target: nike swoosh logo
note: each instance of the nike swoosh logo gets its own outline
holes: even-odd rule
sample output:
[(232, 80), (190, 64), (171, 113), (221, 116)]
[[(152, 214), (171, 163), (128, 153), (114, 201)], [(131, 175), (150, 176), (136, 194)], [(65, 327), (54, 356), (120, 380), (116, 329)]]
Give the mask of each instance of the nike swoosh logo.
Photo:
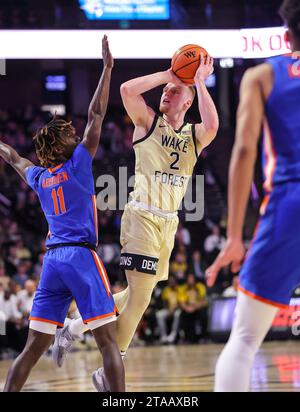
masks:
[(159, 125), (159, 128), (168, 127), (165, 125)]

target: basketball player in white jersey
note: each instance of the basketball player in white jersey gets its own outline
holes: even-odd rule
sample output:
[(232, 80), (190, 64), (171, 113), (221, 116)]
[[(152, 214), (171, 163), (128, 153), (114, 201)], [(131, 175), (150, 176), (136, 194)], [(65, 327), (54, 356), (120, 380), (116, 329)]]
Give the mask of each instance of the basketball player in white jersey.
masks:
[(227, 243), (213, 264), (207, 271), (208, 285), (212, 287), (220, 269), (230, 264), (233, 272), (239, 271), (244, 255), (244, 248), (242, 239), (243, 225), (257, 153), (257, 145), (262, 124), (264, 124), (264, 187), (266, 194), (265, 200), (261, 206), (259, 223), (252, 243), (240, 273), (239, 291), (237, 298), (236, 314), (230, 337), (216, 364), (215, 391), (227, 392), (236, 391), (240, 392), (249, 390), (251, 370), (255, 356), (268, 331), (279, 308), (287, 308), (293, 291), (300, 282), (300, 156), (300, 118), (299, 114), (300, 88), (299, 52), (300, 48), (300, 0), (285, 0), (280, 9), (280, 14), (288, 27), (285, 39), (290, 44), (293, 54), (278, 56), (270, 59), (266, 62), (248, 70), (243, 77), (240, 90), (240, 101), (237, 116), (236, 138), (230, 166), (228, 198), (229, 206), (228, 215)]
[[(184, 196), (188, 182), (200, 152), (215, 138), (218, 128), (218, 116), (214, 103), (207, 90), (205, 80), (213, 71), (213, 59), (208, 56), (205, 60), (202, 55), (201, 62), (194, 79), (198, 97), (198, 105), (202, 123), (190, 124), (184, 121), (187, 110), (191, 107), (195, 94), (194, 88), (181, 82), (171, 69), (134, 79), (121, 85), (121, 94), (124, 105), (135, 126), (133, 137), (133, 144), (136, 156), (135, 185), (134, 190), (123, 214), (121, 228), (121, 265), (125, 270), (128, 284), (127, 289), (113, 296), (120, 315), (117, 320), (117, 342), (122, 355), (126, 353), (141, 318), (149, 304), (153, 290), (158, 281), (167, 280), (169, 270), (169, 260), (173, 247), (178, 224), (177, 211)], [(57, 335), (53, 351), (55, 363), (61, 366), (66, 353), (70, 348), (74, 338), (89, 329), (79, 320), (74, 321)], [(146, 92), (165, 84), (160, 102), (160, 115), (156, 114), (153, 109), (147, 106), (142, 95)], [(94, 382), (99, 391), (109, 390), (102, 368), (94, 373)]]

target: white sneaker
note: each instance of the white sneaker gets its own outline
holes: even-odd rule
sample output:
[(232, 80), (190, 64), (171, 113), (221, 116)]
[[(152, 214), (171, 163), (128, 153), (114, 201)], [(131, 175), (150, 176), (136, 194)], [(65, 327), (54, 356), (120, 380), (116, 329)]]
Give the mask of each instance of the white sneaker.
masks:
[(104, 369), (103, 367), (102, 367), (97, 370), (93, 372), (92, 377), (93, 384), (95, 388), (98, 392), (110, 392), (109, 384), (105, 376)]
[(75, 342), (75, 337), (73, 337), (69, 331), (68, 325), (63, 328), (57, 330), (56, 333), (55, 340), (52, 349), (52, 357), (54, 362), (58, 367), (62, 366), (65, 360), (67, 353), (71, 350), (74, 340)]
[(167, 338), (167, 343), (173, 344), (173, 342), (174, 344), (177, 336), (177, 333), (171, 332)]
[(165, 344), (163, 343), (168, 343), (168, 337), (166, 334), (164, 337), (163, 335), (160, 339), (160, 343)]

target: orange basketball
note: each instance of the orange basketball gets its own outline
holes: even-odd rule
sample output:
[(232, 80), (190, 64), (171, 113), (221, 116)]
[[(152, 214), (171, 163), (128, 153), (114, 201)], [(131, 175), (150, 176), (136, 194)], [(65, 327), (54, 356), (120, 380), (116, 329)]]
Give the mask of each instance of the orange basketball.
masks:
[(174, 54), (172, 58), (171, 66), (174, 73), (179, 77), (181, 81), (187, 84), (194, 84), (194, 77), (199, 66), (201, 57), (200, 55), (202, 52), (205, 59), (208, 54), (206, 50), (202, 46), (192, 44), (188, 44), (179, 48)]

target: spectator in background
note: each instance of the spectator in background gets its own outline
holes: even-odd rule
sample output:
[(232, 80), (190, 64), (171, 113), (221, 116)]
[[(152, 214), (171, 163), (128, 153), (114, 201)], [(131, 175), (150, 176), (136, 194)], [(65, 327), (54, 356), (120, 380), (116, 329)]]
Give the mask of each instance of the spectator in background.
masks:
[(15, 245), (11, 245), (9, 248), (8, 252), (7, 257), (4, 258), (6, 271), (9, 276), (13, 276), (16, 273), (18, 264), (20, 263), (20, 259), (17, 256), (17, 249)]
[(206, 296), (206, 288), (204, 284), (196, 281), (194, 274), (188, 274), (186, 284), (178, 287), (178, 300), (182, 311), (180, 321), (180, 328), (184, 331), (186, 342), (195, 343), (200, 339), (200, 332), (196, 331), (199, 324), (201, 328), (201, 336), (206, 338), (208, 320), (207, 315), (207, 310), (208, 302)]
[(25, 283), (28, 279), (27, 267), (27, 263), (25, 261), (21, 261), (17, 267), (17, 272), (13, 277), (14, 282), (15, 282), (23, 288), (24, 288), (25, 284)]
[(28, 192), (28, 194), (26, 204), (25, 208), (24, 208), (20, 214), (21, 218), (23, 219), (24, 223), (37, 232), (46, 230), (46, 221), (43, 216), (41, 208), (37, 196), (33, 190), (32, 190)]
[(0, 301), (0, 311), (1, 311), (5, 314), (5, 318), (7, 322), (10, 322), (19, 325), (22, 318), (22, 314), (21, 313), (18, 309), (18, 305), (16, 295), (12, 293), (11, 289), (7, 289), (3, 291), (3, 296), (1, 300)]
[(18, 224), (16, 222), (12, 222), (8, 229), (7, 234), (7, 239), (5, 239), (9, 242), (16, 242), (19, 240), (21, 240), (21, 236)]
[(19, 260), (22, 261), (31, 259), (32, 256), (30, 250), (26, 247), (25, 247), (23, 242), (21, 239), (16, 242), (16, 249), (17, 247), (16, 255)]
[(31, 311), (36, 290), (36, 282), (30, 279), (25, 282), (25, 289), (22, 290), (18, 292), (17, 296), (18, 308), (21, 313), (22, 313), (23, 319), (27, 321), (28, 318)]
[(205, 282), (205, 274), (203, 269), (202, 258), (201, 254), (199, 250), (195, 250), (192, 255), (191, 270), (191, 272), (195, 274), (197, 280), (200, 281)]
[(190, 246), (191, 240), (191, 238), (189, 230), (182, 225), (182, 223), (179, 223), (178, 229), (175, 237), (176, 241), (180, 244), (182, 244), (187, 247)]
[(15, 294), (13, 294), (11, 289), (4, 291), (4, 295), (2, 300), (0, 300), (0, 312), (4, 313), (6, 323), (6, 327), (5, 346), (16, 353), (20, 353), (25, 344), (27, 336), (27, 327), (24, 327), (24, 323), (21, 312), (18, 309), (17, 298)]
[(176, 278), (178, 273), (178, 272), (185, 273), (187, 270), (188, 269), (187, 258), (186, 254), (179, 252), (177, 253), (176, 253), (174, 261), (171, 262), (170, 267), (170, 271)]
[(208, 264), (210, 264), (215, 259), (219, 252), (225, 244), (225, 238), (220, 234), (220, 230), (218, 226), (214, 226), (210, 235), (205, 239), (204, 244), (204, 249), (207, 255)]
[(3, 290), (8, 288), (9, 282), (10, 282), (10, 278), (6, 275), (5, 266), (4, 268), (4, 264), (1, 260), (0, 262), (0, 284), (2, 285), (3, 289)]
[(3, 282), (2, 284), (0, 279), (0, 306), (1, 308), (3, 304), (4, 294), (4, 290), (6, 289), (3, 284)]
[[(178, 300), (178, 286), (176, 278), (170, 275), (168, 282), (168, 286), (163, 288), (161, 297), (163, 304), (163, 309), (157, 311), (156, 314), (157, 323), (159, 328), (160, 338), (160, 343), (175, 343), (178, 333), (180, 317), (181, 311), (179, 307)], [(168, 333), (168, 323), (171, 323), (170, 333)]]
[(37, 262), (36, 263), (33, 268), (33, 276), (34, 280), (38, 281), (40, 277), (42, 270), (43, 261), (44, 257), (44, 253), (39, 253)]

